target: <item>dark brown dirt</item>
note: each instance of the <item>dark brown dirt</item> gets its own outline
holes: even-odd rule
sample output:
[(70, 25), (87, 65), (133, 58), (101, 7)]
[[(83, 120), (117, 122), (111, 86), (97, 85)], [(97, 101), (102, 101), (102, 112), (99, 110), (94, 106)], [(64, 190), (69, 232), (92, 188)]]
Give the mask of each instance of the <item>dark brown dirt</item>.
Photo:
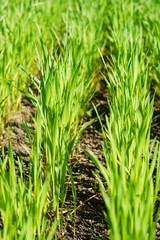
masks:
[[(21, 101), (22, 102), (22, 106), (21, 111), (18, 112), (12, 116), (11, 116), (6, 125), (4, 131), (3, 136), (0, 136), (0, 157), (2, 157), (2, 153), (4, 149), (4, 154), (5, 156), (8, 152), (8, 142), (10, 138), (13, 154), (14, 157), (16, 170), (20, 169), (19, 168), (18, 162), (19, 154), (20, 153), (23, 160), (24, 167), (25, 171), (29, 169), (29, 155), (27, 151), (31, 151), (31, 148), (29, 142), (27, 138), (27, 135), (22, 122), (22, 118), (25, 120), (31, 132), (35, 131), (34, 130), (34, 126), (33, 119), (35, 112), (35, 110), (30, 100), (25, 97), (23, 97)], [(28, 148), (26, 152), (25, 148)]]
[[(75, 229), (74, 226), (74, 222), (66, 216), (64, 220), (64, 226), (63, 235), (59, 239), (70, 240), (80, 240), (99, 239), (104, 240), (109, 239), (109, 227), (103, 214), (102, 211), (105, 210), (104, 202), (99, 191), (97, 184), (95, 181), (94, 173), (97, 169), (90, 159), (86, 155), (83, 150), (83, 148), (92, 150), (98, 158), (102, 161), (104, 160), (102, 152), (102, 142), (103, 142), (100, 124), (98, 121), (86, 129), (81, 136), (79, 145), (73, 154), (72, 163), (73, 174), (77, 191), (77, 208), (75, 220)], [(20, 152), (24, 163), (24, 168), (27, 172), (29, 169), (29, 156), (27, 152), (23, 147), (24, 144), (30, 152), (31, 149), (28, 143), (27, 136), (21, 120), (22, 116), (27, 123), (31, 131), (34, 131), (34, 126), (32, 116), (34, 116), (34, 109), (30, 101), (24, 97), (22, 100), (22, 111), (16, 114), (16, 116), (5, 125), (10, 129), (9, 133), (4, 133), (3, 137), (0, 138), (0, 148), (4, 147), (4, 152), (7, 153), (8, 139), (10, 135), (16, 167), (18, 170), (18, 164), (17, 160)], [(108, 93), (103, 91), (106, 87), (103, 81), (98, 91), (92, 101), (96, 105), (100, 103), (101, 105), (97, 108), (100, 115), (104, 112), (108, 114), (108, 105), (106, 99)], [(74, 208), (71, 190), (69, 189), (66, 203), (66, 207), (71, 212)], [(160, 124), (157, 124), (157, 126), (153, 127), (151, 134), (153, 139), (156, 135), (158, 140), (160, 140)], [(160, 239), (160, 223), (158, 223), (156, 240)], [(87, 121), (96, 116), (95, 112), (93, 111), (90, 117), (86, 117), (83, 121)], [(155, 108), (154, 116), (157, 116), (160, 112), (158, 108)], [(160, 122), (160, 116), (154, 120), (154, 124)], [(2, 151), (0, 149), (0, 155), (2, 155)], [(102, 116), (102, 120), (104, 121), (104, 116)]]

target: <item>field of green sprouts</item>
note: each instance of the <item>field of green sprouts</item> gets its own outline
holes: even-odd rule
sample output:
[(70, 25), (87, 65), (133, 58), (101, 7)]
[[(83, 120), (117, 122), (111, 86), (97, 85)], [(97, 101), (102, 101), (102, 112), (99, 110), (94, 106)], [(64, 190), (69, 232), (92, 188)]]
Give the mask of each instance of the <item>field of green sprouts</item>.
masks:
[[(8, 145), (4, 146), (0, 140), (0, 239), (6, 240), (63, 239), (108, 239), (108, 234), (102, 238), (95, 235), (76, 234), (76, 218), (77, 210), (86, 203), (78, 204), (76, 178), (72, 172), (73, 164), (72, 158), (78, 146), (80, 137), (84, 130), (96, 121), (100, 123), (103, 140), (103, 160), (99, 159), (86, 144), (85, 153), (97, 168), (94, 175), (106, 208), (103, 214), (109, 227), (109, 239), (116, 240), (149, 240), (158, 239), (156, 233), (156, 227), (160, 219), (159, 205), (160, 199), (160, 153), (159, 149), (160, 127), (156, 120), (157, 134), (150, 138), (154, 120), (158, 118), (159, 109), (160, 81), (160, 0), (80, 0), (76, 1), (72, 0), (1, 0), (0, 7), (0, 139), (5, 138), (6, 134), (10, 127), (8, 123), (21, 109), (24, 96), (29, 99), (35, 112), (33, 117), (34, 129), (30, 130), (29, 123), (22, 119), (30, 151), (28, 159), (29, 165), (27, 175), (24, 171), (24, 163), (23, 156), (19, 152), (18, 163), (18, 170), (15, 166), (15, 161), (12, 146), (12, 139), (8, 139)], [(103, 80), (106, 84), (104, 94), (107, 90), (106, 99), (108, 106), (103, 114), (99, 114), (97, 106), (92, 105), (92, 109), (96, 114), (97, 118), (91, 118), (89, 107), (97, 87)], [(73, 224), (72, 238), (68, 233), (64, 221), (66, 214)], [(66, 208), (69, 188), (72, 193), (72, 209)]]

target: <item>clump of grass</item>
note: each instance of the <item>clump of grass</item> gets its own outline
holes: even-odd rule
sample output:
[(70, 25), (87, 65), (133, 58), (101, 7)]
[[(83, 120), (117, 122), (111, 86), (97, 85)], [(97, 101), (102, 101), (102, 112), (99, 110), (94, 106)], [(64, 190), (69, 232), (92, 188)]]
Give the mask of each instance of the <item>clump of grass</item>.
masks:
[[(30, 78), (30, 81), (34, 83), (39, 95), (35, 95), (31, 88), (29, 93), (25, 91), (22, 87), (19, 87), (19, 91), (29, 97), (36, 109), (35, 129), (35, 134), (31, 135), (26, 123), (23, 121), (32, 149), (30, 156), (30, 173), (27, 182), (21, 177), (16, 185), (17, 178), (15, 173), (13, 177), (15, 186), (13, 191), (19, 193), (19, 197), (16, 195), (11, 213), (5, 208), (0, 210), (4, 227), (0, 234), (7, 239), (15, 238), (16, 239), (50, 239), (54, 236), (55, 240), (61, 234), (63, 226), (63, 211), (67, 194), (66, 173), (71, 183), (74, 203), (74, 208), (76, 208), (76, 192), (73, 179), (70, 159), (72, 150), (77, 142), (78, 136), (84, 127), (80, 129), (79, 124), (87, 103), (93, 94), (93, 87), (96, 83), (92, 79), (94, 70), (97, 66), (97, 58), (98, 54), (97, 45), (103, 45), (104, 12), (105, 8), (101, 1), (90, 1), (90, 5), (85, 3), (85, 1), (80, 1), (77, 3), (71, 1), (67, 13), (63, 15), (65, 31), (61, 39), (55, 29), (51, 27), (52, 35), (52, 42), (58, 42), (58, 46), (51, 44), (49, 49), (46, 43), (41, 25), (38, 26), (39, 30), (41, 48), (39, 51), (39, 44), (35, 43), (35, 51), (37, 55), (36, 65), (40, 75), (40, 80), (31, 74), (27, 73)], [(14, 216), (17, 221), (17, 227), (12, 234), (8, 231), (3, 231), (10, 226), (6, 219), (10, 216)], [(5, 188), (3, 198), (4, 204), (12, 202), (7, 190)], [(22, 212), (21, 214), (15, 210), (19, 202), (27, 213)], [(15, 172), (14, 162), (12, 154), (8, 157), (12, 160), (10, 171)], [(101, 17), (98, 18), (99, 24), (95, 21), (95, 13), (100, 10)], [(88, 10), (88, 6), (92, 6), (92, 14), (87, 17)], [(8, 176), (3, 162), (3, 175)], [(7, 176), (2, 182), (3, 187), (7, 180)], [(49, 9), (54, 6), (48, 1)], [(23, 185), (22, 191), (18, 190)], [(76, 214), (76, 209), (72, 210)], [(14, 225), (13, 220), (10, 225)], [(58, 225), (59, 231), (56, 232)], [(58, 4), (62, 1), (57, 1)], [(103, 34), (99, 35), (100, 31)]]
[[(67, 0), (65, 3), (57, 0), (53, 2), (44, 0), (43, 2), (33, 0), (29, 1), (18, 1), (2, 0), (0, 8), (0, 22), (1, 26), (0, 33), (0, 79), (0, 129), (1, 133), (4, 126), (5, 122), (11, 110), (15, 111), (20, 104), (21, 95), (16, 89), (19, 87), (26, 86), (23, 84), (27, 81), (25, 74), (20, 70), (21, 66), (27, 70), (33, 71), (37, 74), (36, 70), (36, 66), (34, 62), (36, 55), (33, 41), (35, 42), (40, 52), (40, 45), (38, 39), (38, 35), (37, 24), (40, 26), (41, 30), (44, 34), (44, 39), (46, 42), (47, 46), (51, 46), (52, 42), (51, 27), (58, 31), (60, 36), (62, 35), (63, 27), (61, 23), (62, 21), (62, 13), (66, 11), (68, 5)], [(55, 46), (57, 43), (55, 40)]]
[[(31, 99), (35, 104), (41, 114), (41, 117), (39, 123), (42, 128), (43, 135), (42, 150), (46, 164), (50, 168), (51, 174), (50, 188), (49, 190), (50, 206), (54, 214), (54, 220), (58, 220), (60, 229), (63, 225), (63, 208), (65, 204), (65, 199), (67, 194), (66, 177), (67, 171), (69, 175), (71, 183), (74, 202), (74, 206), (76, 207), (76, 194), (70, 161), (71, 151), (77, 140), (80, 118), (83, 114), (86, 105), (93, 93), (92, 90), (94, 84), (89, 79), (91, 76), (98, 50), (96, 51), (97, 47), (94, 41), (90, 44), (90, 48), (86, 48), (85, 37), (89, 38), (90, 30), (86, 30), (85, 36), (83, 32), (84, 24), (81, 18), (76, 19), (69, 12), (65, 19), (66, 27), (66, 34), (61, 42), (59, 40), (59, 45), (60, 53), (52, 55), (45, 47), (41, 37), (41, 41), (43, 52), (43, 64), (39, 58), (38, 66), (40, 73), (40, 80), (36, 80), (39, 93), (39, 99), (35, 96), (30, 96)], [(76, 27), (71, 30), (69, 24)], [(72, 21), (68, 24), (68, 20), (71, 16)], [(80, 25), (77, 28), (75, 22)], [(101, 37), (98, 42), (101, 43)], [(30, 75), (33, 80), (36, 79)], [(82, 5), (82, 9), (86, 7)], [(79, 4), (77, 7), (79, 12)], [(94, 33), (96, 36), (96, 31)]]
[[(50, 227), (46, 217), (47, 211), (47, 190), (49, 186), (50, 178), (50, 172), (43, 181), (40, 172), (41, 166), (37, 159), (38, 155), (32, 156), (30, 163), (32, 167), (29, 177), (24, 176), (23, 163), (20, 155), (19, 163), (19, 167), (20, 171), (18, 175), (15, 171), (14, 160), (10, 142), (9, 143), (9, 156), (1, 159), (0, 166), (0, 172), (1, 176), (0, 181), (0, 206), (1, 218), (3, 222), (3, 228), (0, 232), (0, 238), (8, 240), (11, 239), (52, 239), (55, 233), (56, 229), (56, 223)], [(6, 164), (9, 159), (9, 173), (6, 169)], [(41, 138), (39, 136), (37, 140)]]
[(158, 192), (160, 188), (160, 160), (159, 143), (155, 140), (151, 143), (150, 138), (151, 124), (153, 113), (154, 98), (150, 100), (150, 92), (151, 78), (148, 73), (152, 68), (152, 61), (155, 55), (146, 50), (148, 36), (139, 20), (140, 15), (136, 12), (144, 7), (134, 4), (120, 1), (113, 4), (114, 14), (110, 15), (111, 19), (110, 37), (112, 54), (107, 65), (108, 75), (105, 79), (109, 88), (112, 99), (109, 103), (110, 114), (109, 119), (106, 115), (106, 127), (102, 124), (104, 144), (103, 149), (106, 162), (106, 168), (89, 150), (87, 153), (99, 169), (104, 180), (102, 181), (101, 177), (97, 175), (99, 185), (107, 210), (106, 217), (111, 227), (110, 239), (146, 239), (154, 239), (155, 235), (156, 223), (159, 217), (154, 218), (156, 212), (155, 207)]
[[(110, 239), (154, 239), (157, 219), (154, 219), (155, 211), (154, 207), (157, 199), (157, 195), (160, 187), (160, 158), (159, 145), (155, 139), (151, 145), (150, 138), (151, 123), (153, 112), (153, 100), (150, 104), (149, 92), (146, 88), (147, 84), (146, 83), (147, 79), (145, 76), (146, 73), (140, 72), (142, 76), (135, 77), (135, 85), (140, 86), (141, 77), (145, 79), (144, 84), (141, 89), (137, 87), (135, 91), (127, 85), (127, 80), (132, 79), (131, 83), (134, 83), (134, 78), (130, 78), (127, 74), (132, 72), (132, 68), (136, 62), (131, 60), (129, 69), (119, 73), (119, 64), (117, 67), (117, 74), (114, 70), (112, 77), (112, 83), (108, 82), (112, 97), (112, 105), (109, 104), (110, 110), (110, 115), (109, 120), (106, 116), (106, 127), (102, 125), (104, 143), (103, 150), (106, 162), (106, 169), (92, 153), (88, 152), (87, 153), (99, 169), (102, 176), (107, 184), (107, 190), (104, 186), (99, 176), (97, 176), (102, 195), (107, 208), (107, 214), (105, 214), (111, 228), (111, 232)], [(142, 66), (142, 61), (141, 63), (135, 66)], [(154, 149), (154, 153), (152, 154), (153, 149)], [(155, 175), (153, 177), (153, 171)]]

